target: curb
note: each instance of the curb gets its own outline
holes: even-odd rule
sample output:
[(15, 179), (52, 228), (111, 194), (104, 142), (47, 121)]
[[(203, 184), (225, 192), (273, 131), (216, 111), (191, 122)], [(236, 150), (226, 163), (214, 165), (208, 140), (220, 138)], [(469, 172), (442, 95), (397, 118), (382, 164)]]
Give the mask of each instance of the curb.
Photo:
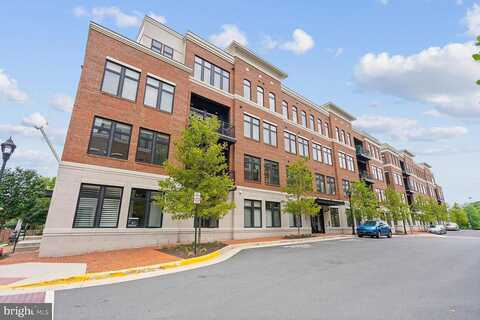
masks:
[(218, 250), (202, 256), (154, 265), (144, 266), (111, 271), (90, 273), (63, 278), (18, 285), (13, 284), (9, 285), (0, 285), (0, 290), (31, 289), (54, 286), (69, 285), (90, 281), (112, 279), (152, 272), (172, 269), (210, 261), (219, 257), (226, 252), (235, 251), (232, 256), (244, 249), (249, 249), (263, 247), (279, 246), (291, 244), (318, 242), (323, 241), (348, 239), (352, 238), (351, 236), (339, 235), (334, 237), (311, 239), (313, 238), (297, 239), (289, 239), (272, 242), (262, 242), (234, 244), (228, 245)]

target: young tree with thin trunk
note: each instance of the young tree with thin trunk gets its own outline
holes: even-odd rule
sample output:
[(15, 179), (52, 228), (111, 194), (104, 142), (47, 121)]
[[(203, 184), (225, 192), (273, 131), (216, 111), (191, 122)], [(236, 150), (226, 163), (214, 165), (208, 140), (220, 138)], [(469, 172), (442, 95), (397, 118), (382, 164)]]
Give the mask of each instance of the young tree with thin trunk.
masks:
[(388, 187), (385, 192), (386, 200), (383, 204), (388, 211), (391, 215), (394, 221), (399, 221), (400, 219), (403, 223), (404, 233), (407, 234), (406, 225), (406, 220), (408, 217), (408, 213), (406, 209), (409, 206), (405, 206), (400, 193), (396, 191), (391, 187)]
[[(228, 164), (224, 155), (225, 145), (220, 144), (218, 131), (219, 121), (214, 117), (203, 119), (197, 116), (191, 116), (189, 125), (182, 133), (181, 137), (175, 143), (175, 154), (176, 162), (167, 161), (165, 165), (166, 171), (169, 177), (159, 182), (161, 193), (156, 200), (163, 209), (175, 219), (194, 219), (195, 235), (201, 226), (201, 219), (220, 219), (235, 207), (234, 203), (228, 200), (229, 191), (233, 189), (234, 184), (228, 173)], [(193, 200), (194, 192), (201, 192), (201, 204), (194, 205)]]
[(465, 229), (469, 227), (469, 222), (467, 214), (464, 209), (464, 208), (460, 207), (457, 203), (453, 203), (455, 204), (450, 209), (448, 213), (449, 215), (449, 220), (458, 224), (460, 228)]
[[(289, 213), (300, 219), (303, 216), (308, 217), (318, 215), (321, 207), (315, 203), (315, 199), (311, 195), (313, 188), (313, 177), (309, 168), (307, 167), (305, 159), (299, 159), (288, 166), (287, 173), (287, 183), (284, 191), (288, 194), (284, 212)], [(300, 226), (298, 223), (297, 226), (298, 234), (300, 234)]]
[(380, 216), (378, 208), (378, 201), (376, 197), (374, 192), (362, 181), (357, 181), (352, 184), (351, 189), (351, 199), (352, 205), (355, 210), (355, 216), (358, 220), (378, 218)]

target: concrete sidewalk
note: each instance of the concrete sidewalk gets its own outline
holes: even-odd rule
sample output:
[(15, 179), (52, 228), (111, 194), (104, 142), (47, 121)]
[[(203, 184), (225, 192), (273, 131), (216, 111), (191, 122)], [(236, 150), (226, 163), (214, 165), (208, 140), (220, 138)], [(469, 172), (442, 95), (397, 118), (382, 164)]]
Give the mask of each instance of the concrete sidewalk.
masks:
[[(170, 262), (126, 269), (92, 273), (85, 272), (85, 267), (80, 264), (58, 263), (51, 263), (43, 264), (42, 268), (37, 272), (32, 270), (36, 269), (35, 265), (23, 264), (14, 264), (7, 266), (1, 266), (0, 268), (9, 267), (8, 277), (13, 278), (19, 278), (15, 282), (0, 284), (0, 293), (16, 291), (20, 292), (24, 291), (28, 292), (43, 291), (53, 287), (56, 289), (64, 289), (112, 283), (132, 280), (188, 270), (206, 266), (224, 261), (242, 250), (260, 247), (276, 246), (334, 240), (351, 239), (352, 235), (322, 235), (324, 236), (296, 239), (283, 239), (281, 240), (268, 238), (260, 239), (254, 239), (250, 242), (240, 241), (236, 244), (231, 244), (219, 250), (206, 255), (189, 259), (182, 259)], [(19, 266), (23, 267), (18, 269), (18, 272), (13, 271)], [(82, 271), (75, 274), (75, 270)], [(55, 270), (59, 273), (55, 276)], [(2, 274), (1, 268), (0, 275)]]

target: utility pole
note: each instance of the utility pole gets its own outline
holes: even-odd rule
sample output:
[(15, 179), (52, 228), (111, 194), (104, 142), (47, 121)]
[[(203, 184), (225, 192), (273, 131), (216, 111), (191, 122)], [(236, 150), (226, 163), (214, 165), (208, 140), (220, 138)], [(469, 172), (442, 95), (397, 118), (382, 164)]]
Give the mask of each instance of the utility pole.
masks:
[(51, 151), (59, 164), (60, 160), (60, 159), (57, 153), (49, 139), (46, 134), (44, 130), (44, 126), (33, 126), (40, 131), (45, 141), (49, 147)]

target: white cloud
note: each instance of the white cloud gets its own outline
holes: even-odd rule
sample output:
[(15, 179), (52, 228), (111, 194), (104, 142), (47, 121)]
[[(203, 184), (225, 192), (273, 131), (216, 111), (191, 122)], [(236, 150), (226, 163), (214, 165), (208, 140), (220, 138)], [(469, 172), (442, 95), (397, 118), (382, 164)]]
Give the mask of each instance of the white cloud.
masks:
[(474, 3), (472, 7), (468, 9), (466, 15), (464, 19), (467, 29), (467, 33), (472, 36), (476, 37), (480, 35), (480, 6), (476, 3)]
[(217, 46), (223, 48), (227, 47), (231, 42), (235, 41), (245, 46), (248, 44), (247, 38), (244, 32), (243, 32), (235, 25), (230, 24), (222, 25), (222, 30), (220, 33), (214, 34), (209, 37), (211, 42)]
[(410, 141), (436, 141), (454, 138), (465, 135), (468, 131), (465, 127), (458, 126), (446, 127), (432, 127), (428, 128), (420, 125), (417, 120), (408, 118), (377, 116), (361, 116), (354, 123), (355, 126), (361, 129), (374, 134), (381, 134), (393, 140)]
[(49, 102), (50, 106), (51, 106), (56, 109), (59, 110), (67, 112), (71, 112), (73, 107), (73, 98), (67, 95), (63, 94), (55, 94), (50, 100)]
[(261, 45), (266, 49), (270, 50), (274, 49), (278, 46), (279, 42), (276, 40), (275, 40), (270, 36), (266, 35), (265, 37), (264, 35), (262, 42), (261, 40)]
[(441, 117), (446, 115), (442, 113), (435, 109), (430, 109), (425, 111), (424, 110), (423, 114), (428, 116), (435, 117)]
[(442, 47), (432, 47), (415, 54), (407, 56), (399, 55), (391, 55), (386, 52), (377, 54), (369, 53), (363, 56), (357, 65), (354, 72), (354, 79), (361, 88), (429, 104), (435, 107), (439, 112), (453, 116), (464, 117), (480, 117), (480, 91), (475, 83), (480, 73), (480, 64), (476, 63), (471, 57), (475, 50), (473, 43), (452, 43)]
[(10, 77), (0, 68), (0, 97), (3, 96), (9, 100), (18, 103), (25, 103), (28, 99), (28, 95), (23, 91), (18, 88), (18, 85), (16, 80)]
[(456, 4), (460, 6), (464, 4), (463, 1), (464, 0), (456, 0)]
[(27, 137), (32, 137), (36, 135), (37, 134), (37, 130), (35, 128), (22, 125), (4, 124), (0, 124), (0, 132), (9, 135), (16, 136), (14, 135), (19, 135)]
[(152, 12), (148, 12), (150, 13), (148, 15), (152, 18), (163, 24), (166, 24), (167, 22), (166, 17), (164, 16), (158, 15)]
[(380, 3), (384, 5), (388, 5), (390, 2), (390, 0), (379, 0)]
[(294, 52), (296, 54), (303, 54), (313, 48), (315, 43), (313, 37), (308, 34), (303, 30), (298, 28), (293, 31), (292, 40), (279, 44), (279, 48), (290, 51)]
[[(121, 28), (136, 27), (140, 25), (143, 18), (143, 14), (137, 11), (134, 11), (130, 13), (127, 13), (115, 6), (94, 7), (89, 10), (82, 6), (78, 6), (73, 9), (74, 16), (79, 17), (87, 17), (98, 22), (101, 22), (107, 19), (112, 19), (116, 25), (116, 26)], [(162, 23), (166, 23), (166, 17), (156, 14), (152, 12), (149, 12), (149, 16)]]
[(34, 113), (28, 116), (23, 119), (22, 124), (26, 126), (31, 126), (36, 128), (39, 127), (43, 127), (47, 126), (48, 123), (45, 117), (44, 116), (37, 112)]

